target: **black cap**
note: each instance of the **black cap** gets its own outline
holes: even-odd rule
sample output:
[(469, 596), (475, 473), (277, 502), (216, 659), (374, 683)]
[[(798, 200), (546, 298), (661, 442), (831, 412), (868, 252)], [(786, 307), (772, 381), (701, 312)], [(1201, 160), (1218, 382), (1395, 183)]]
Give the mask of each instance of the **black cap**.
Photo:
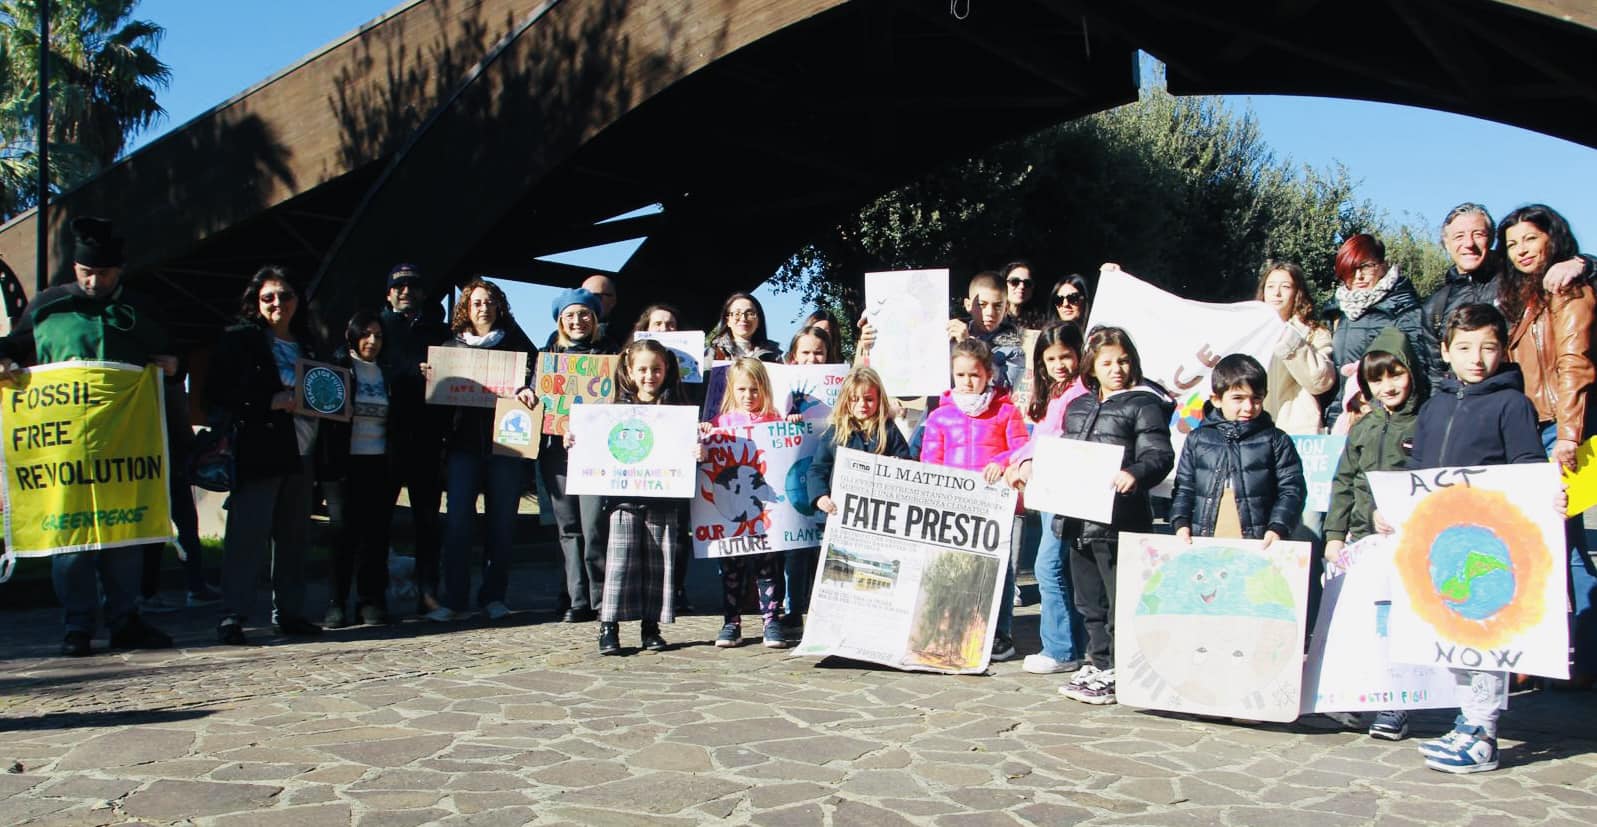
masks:
[(415, 265), (407, 263), (401, 263), (391, 269), (388, 279), (388, 288), (391, 289), (404, 283), (418, 283), (422, 281), (421, 273)]
[(111, 220), (89, 217), (78, 217), (69, 222), (74, 239), (74, 263), (97, 268), (122, 266), (124, 262), (124, 240), (114, 235)]

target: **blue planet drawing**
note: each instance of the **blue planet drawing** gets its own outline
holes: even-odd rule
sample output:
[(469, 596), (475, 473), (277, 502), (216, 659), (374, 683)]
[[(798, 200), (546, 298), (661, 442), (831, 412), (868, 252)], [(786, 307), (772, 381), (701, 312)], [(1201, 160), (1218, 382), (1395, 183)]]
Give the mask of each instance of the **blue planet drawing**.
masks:
[(1512, 601), (1516, 587), (1511, 558), (1506, 544), (1494, 533), (1483, 526), (1459, 525), (1446, 528), (1438, 534), (1432, 544), (1429, 557), (1430, 580), (1447, 607), (1462, 617), (1474, 620), (1483, 620), (1494, 616)]
[(807, 489), (807, 476), (812, 461), (811, 457), (803, 457), (796, 461), (789, 469), (784, 483), (787, 500), (797, 512), (806, 517), (813, 517), (816, 513)]

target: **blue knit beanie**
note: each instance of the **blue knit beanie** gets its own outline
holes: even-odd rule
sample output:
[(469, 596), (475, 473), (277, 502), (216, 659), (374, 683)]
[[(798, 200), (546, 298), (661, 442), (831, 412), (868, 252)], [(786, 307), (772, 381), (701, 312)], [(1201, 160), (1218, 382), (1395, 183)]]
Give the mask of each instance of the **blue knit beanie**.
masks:
[(600, 313), (601, 304), (598, 296), (582, 288), (572, 288), (557, 294), (551, 305), (552, 318), (558, 320), (563, 310), (571, 305), (580, 304), (588, 308), (597, 319)]

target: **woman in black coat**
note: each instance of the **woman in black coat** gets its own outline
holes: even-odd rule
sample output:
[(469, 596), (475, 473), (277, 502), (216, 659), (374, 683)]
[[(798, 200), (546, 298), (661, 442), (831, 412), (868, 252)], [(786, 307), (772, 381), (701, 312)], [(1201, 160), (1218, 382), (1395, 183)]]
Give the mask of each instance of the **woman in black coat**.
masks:
[(270, 549), (274, 631), (288, 636), (319, 635), (322, 629), (304, 618), (304, 555), (307, 550), (314, 480), (313, 453), (318, 420), (293, 414), (296, 361), (318, 356), (297, 289), (282, 268), (271, 266), (260, 269), (243, 290), (239, 324), (226, 330), (217, 344), (205, 393), (219, 416), (230, 422), (234, 430), (235, 472), (228, 504), (222, 571), (223, 617), (216, 633), (223, 644), (246, 644), (244, 625), (254, 602), (256, 579)]

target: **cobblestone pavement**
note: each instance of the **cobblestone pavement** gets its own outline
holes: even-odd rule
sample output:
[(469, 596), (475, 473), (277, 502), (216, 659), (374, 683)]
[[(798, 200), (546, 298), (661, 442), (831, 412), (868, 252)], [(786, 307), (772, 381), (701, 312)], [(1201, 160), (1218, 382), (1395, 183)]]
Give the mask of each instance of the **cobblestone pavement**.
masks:
[[(1567, 824), (1597, 824), (1597, 694), (1535, 691), (1514, 696), (1503, 730), (1503, 770), (1478, 776), (1453, 777), (1424, 769), (1411, 742), (1379, 742), (1314, 718), (1292, 726), (1236, 724), (1077, 704), (1056, 695), (1057, 678), (1024, 674), (1016, 662), (996, 665), (990, 676), (949, 677), (795, 659), (754, 644), (723, 651), (709, 645), (720, 619), (696, 615), (665, 629), (672, 651), (599, 658), (591, 626), (550, 623), (552, 606), (529, 600), (508, 624), (440, 626), (411, 621), (377, 630), (341, 630), (310, 643), (288, 644), (256, 629), (261, 645), (233, 649), (211, 645), (213, 614), (191, 610), (157, 620), (179, 634), (179, 649), (68, 660), (52, 656), (60, 633), (55, 611), (7, 612), (0, 704), (0, 820), (7, 824), (193, 823), (198, 825), (637, 824), (869, 825), (1166, 824)], [(511, 594), (547, 592), (548, 568), (518, 567)], [(1016, 613), (1022, 651), (1035, 651), (1036, 606)], [(1447, 728), (1447, 715), (1427, 712), (1416, 729), (1427, 738)], [(624, 644), (636, 644), (637, 624), (624, 625)]]

